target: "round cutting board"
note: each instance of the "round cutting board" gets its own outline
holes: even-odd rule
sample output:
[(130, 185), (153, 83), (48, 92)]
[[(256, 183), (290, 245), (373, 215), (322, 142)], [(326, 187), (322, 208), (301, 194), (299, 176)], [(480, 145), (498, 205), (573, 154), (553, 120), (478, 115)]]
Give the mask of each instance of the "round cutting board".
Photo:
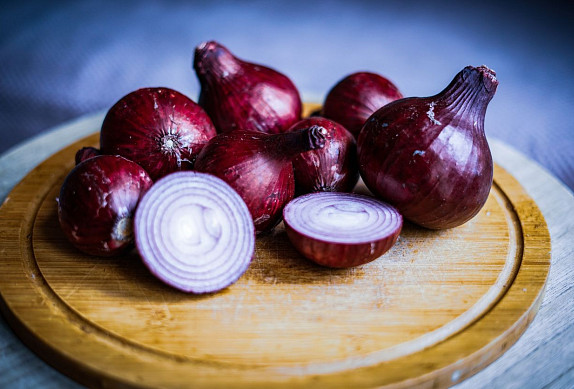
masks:
[(292, 247), (281, 224), (271, 234), (258, 238), (252, 265), (237, 283), (217, 294), (196, 296), (173, 290), (153, 277), (139, 260), (136, 251), (122, 257), (98, 258), (81, 254), (68, 243), (58, 225), (56, 199), (63, 180), (74, 164), (74, 153), (83, 146), (99, 144), (97, 132), (53, 155), (27, 175), (11, 192), (0, 209), (0, 309), (9, 323), (22, 340), (46, 361), (78, 381), (92, 387), (249, 387), (354, 387), (450, 386), (481, 370), (511, 346), (531, 322), (541, 302), (550, 264), (550, 236), (539, 208), (511, 175), (495, 165), (494, 183), (488, 201), (479, 214), (465, 225), (445, 231), (430, 231), (406, 223), (397, 244), (390, 251), (369, 264), (350, 269), (336, 270), (317, 266), (304, 259)]

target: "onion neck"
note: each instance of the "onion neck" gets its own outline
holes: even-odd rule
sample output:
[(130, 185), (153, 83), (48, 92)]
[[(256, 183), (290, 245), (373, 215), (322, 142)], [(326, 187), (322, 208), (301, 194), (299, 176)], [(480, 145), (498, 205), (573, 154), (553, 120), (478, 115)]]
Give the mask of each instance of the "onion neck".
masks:
[(214, 41), (209, 41), (201, 44), (195, 49), (194, 62), (193, 66), (199, 76), (203, 78), (216, 78), (223, 79), (229, 75), (237, 73), (241, 67), (241, 62), (224, 46)]
[(483, 124), (486, 111), (488, 105), (495, 93), (498, 85), (495, 72), (485, 66), (476, 67), (468, 66), (458, 73), (447, 87), (435, 97), (437, 107), (443, 108), (441, 113), (435, 111), (438, 121), (443, 117), (452, 121), (468, 123), (472, 128), (478, 128), (483, 131)]
[(326, 137), (328, 132), (326, 128), (316, 125), (311, 125), (313, 126), (296, 131), (289, 132), (271, 135), (266, 138), (266, 149), (271, 153), (281, 159), (290, 160), (302, 152), (323, 148), (326, 142)]

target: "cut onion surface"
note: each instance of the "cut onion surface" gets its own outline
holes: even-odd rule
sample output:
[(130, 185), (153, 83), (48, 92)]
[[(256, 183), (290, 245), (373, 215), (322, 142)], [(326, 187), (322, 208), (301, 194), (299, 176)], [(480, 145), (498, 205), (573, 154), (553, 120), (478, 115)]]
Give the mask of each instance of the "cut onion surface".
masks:
[(305, 195), (294, 199), (284, 208), (283, 215), (286, 229), (289, 239), (298, 251), (307, 258), (321, 265), (336, 268), (352, 267), (367, 263), (379, 257), (389, 250), (396, 242), (401, 231), (403, 223), (402, 216), (395, 208), (373, 197), (352, 193), (319, 192)]
[(251, 215), (246, 205), (237, 192), (222, 180), (212, 175), (190, 171), (173, 173), (157, 181), (142, 199), (136, 212), (134, 228), (136, 245), (143, 262), (155, 276), (167, 284), (182, 291), (199, 294), (215, 292), (225, 288), (237, 281), (247, 269), (254, 254), (255, 242), (255, 230)]

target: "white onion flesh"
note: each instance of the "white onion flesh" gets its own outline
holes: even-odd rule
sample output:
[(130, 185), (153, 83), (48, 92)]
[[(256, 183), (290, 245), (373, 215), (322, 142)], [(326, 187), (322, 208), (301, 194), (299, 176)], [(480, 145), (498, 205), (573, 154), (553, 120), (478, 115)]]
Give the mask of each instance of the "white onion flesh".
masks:
[(214, 176), (197, 172), (188, 171), (173, 173), (157, 181), (143, 198), (136, 211), (134, 227), (136, 244), (142, 260), (152, 273), (165, 283), (186, 292), (199, 293), (208, 293), (220, 290), (234, 283), (247, 269), (254, 254), (255, 242), (255, 231), (251, 215), (246, 205), (239, 195), (224, 181)]

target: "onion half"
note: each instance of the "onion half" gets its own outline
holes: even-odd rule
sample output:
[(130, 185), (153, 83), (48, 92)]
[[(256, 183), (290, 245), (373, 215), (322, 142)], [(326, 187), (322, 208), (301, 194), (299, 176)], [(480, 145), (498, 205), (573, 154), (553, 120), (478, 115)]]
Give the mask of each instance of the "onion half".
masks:
[(356, 266), (370, 262), (384, 254), (395, 244), (401, 231), (403, 223), (402, 217), (395, 208), (372, 197), (353, 193), (319, 192), (305, 195), (294, 199), (284, 208), (283, 216), (288, 237), (297, 250), (304, 256), (320, 265), (336, 268), (342, 268)]
[(199, 294), (218, 291), (236, 282), (248, 267), (254, 254), (255, 242), (254, 226), (248, 209), (241, 197), (227, 184), (216, 176), (190, 171), (173, 173), (156, 182), (142, 199), (135, 216), (134, 229), (136, 245), (143, 262), (154, 275), (167, 284), (182, 291)]

